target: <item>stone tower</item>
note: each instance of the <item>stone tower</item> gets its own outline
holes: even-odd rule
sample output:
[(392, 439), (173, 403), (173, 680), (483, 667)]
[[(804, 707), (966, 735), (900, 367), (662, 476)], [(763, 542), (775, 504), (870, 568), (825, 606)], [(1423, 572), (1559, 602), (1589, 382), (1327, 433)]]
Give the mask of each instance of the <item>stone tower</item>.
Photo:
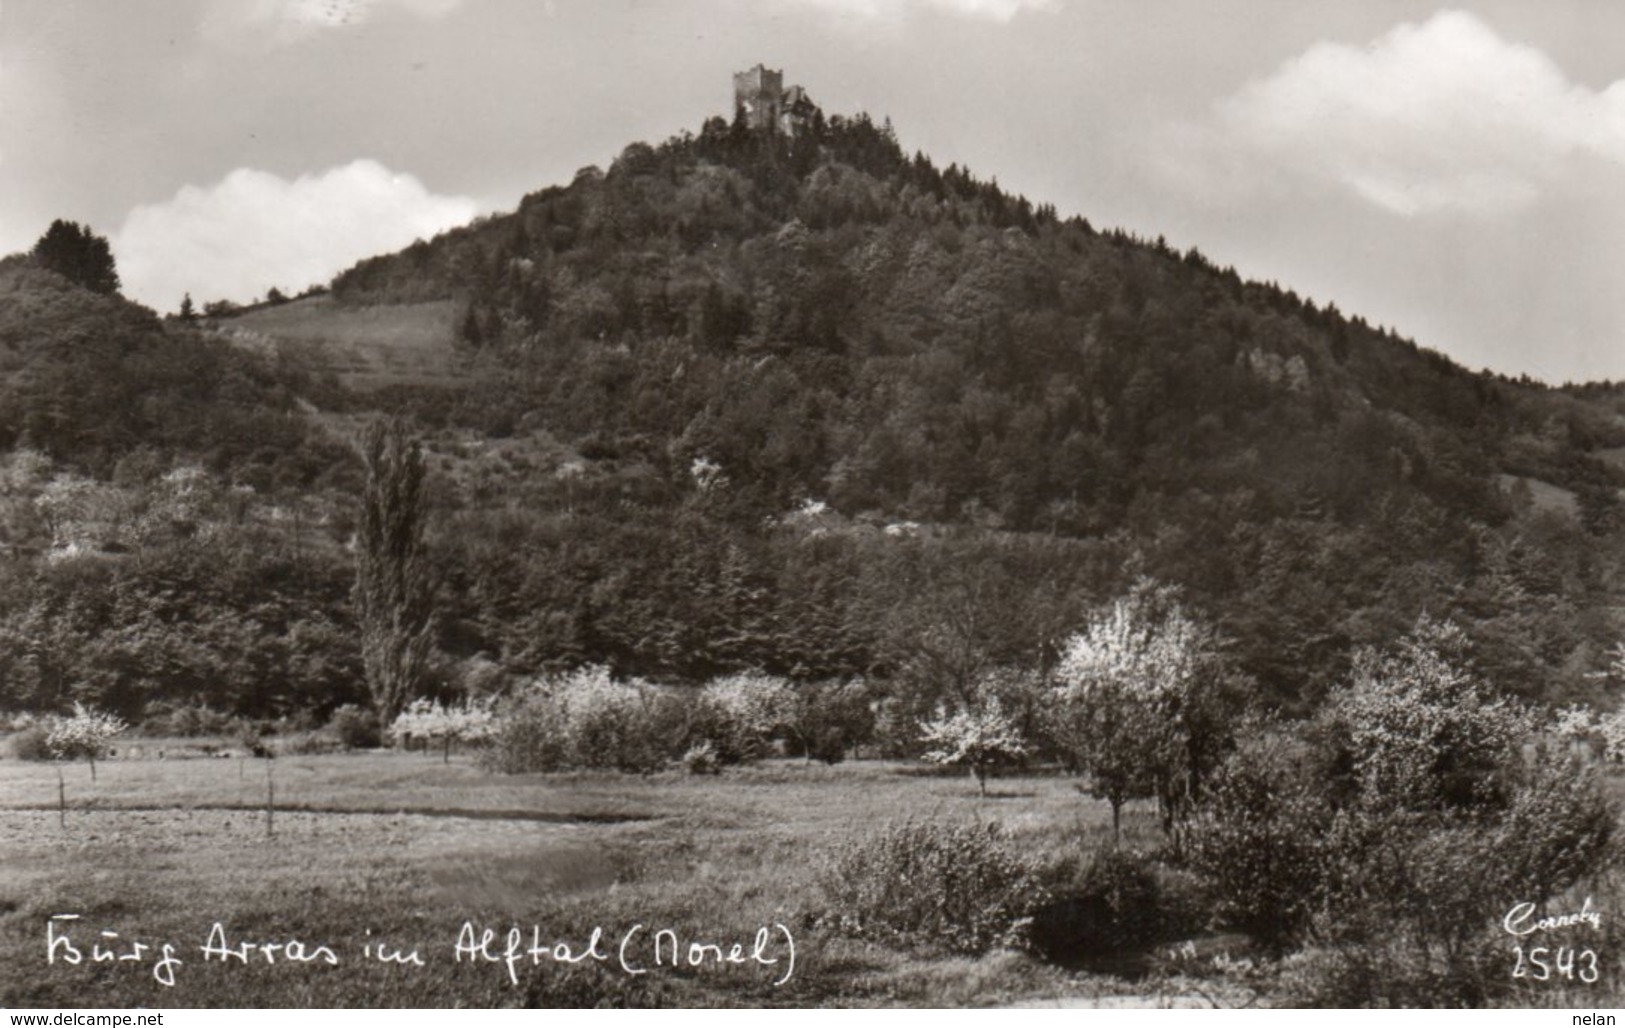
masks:
[(780, 117), (784, 100), (783, 75), (781, 70), (770, 70), (760, 63), (750, 70), (734, 73), (735, 111), (742, 112), (746, 126), (753, 130), (764, 130), (776, 127)]

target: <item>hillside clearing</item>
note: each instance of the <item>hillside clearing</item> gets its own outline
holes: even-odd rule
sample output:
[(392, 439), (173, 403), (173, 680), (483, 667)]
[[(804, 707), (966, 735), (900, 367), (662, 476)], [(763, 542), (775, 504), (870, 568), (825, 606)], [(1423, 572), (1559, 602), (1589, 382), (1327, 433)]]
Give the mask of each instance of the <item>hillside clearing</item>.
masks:
[(334, 373), (347, 387), (370, 391), (390, 385), (447, 385), (465, 381), (470, 376), (466, 357), (456, 349), (456, 327), (461, 305), (449, 300), (417, 303), (356, 306), (341, 304), (326, 296), (317, 296), (263, 308), (218, 323), (221, 334), (249, 348), (270, 348), (286, 354), (313, 370)]

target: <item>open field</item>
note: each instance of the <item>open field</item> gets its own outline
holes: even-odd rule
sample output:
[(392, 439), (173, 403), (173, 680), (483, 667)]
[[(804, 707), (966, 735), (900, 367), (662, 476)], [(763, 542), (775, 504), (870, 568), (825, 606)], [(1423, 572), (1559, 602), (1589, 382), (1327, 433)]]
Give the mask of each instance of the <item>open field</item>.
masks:
[[(10, 969), (0, 1001), (8, 1005), (490, 1005), (625, 1002), (700, 1004), (1042, 1003), (1102, 994), (1158, 1003), (1126, 982), (1059, 971), (1027, 956), (1005, 953), (974, 960), (910, 955), (833, 935), (817, 925), (820, 863), (833, 844), (901, 815), (1000, 821), (1022, 845), (1045, 849), (1104, 838), (1105, 812), (1060, 777), (1003, 778), (985, 800), (966, 777), (921, 776), (905, 765), (866, 762), (830, 768), (785, 760), (712, 778), (595, 774), (503, 777), (422, 754), (368, 754), (277, 759), (113, 760), (99, 764), (94, 784), (85, 765), (68, 766), (66, 828), (59, 824), (56, 771), (51, 765), (0, 762), (0, 927), (0, 960)], [(613, 966), (620, 937), (638, 923), (675, 929), (683, 940), (752, 945), (762, 926), (774, 932), (770, 959), (788, 960), (777, 923), (788, 928), (797, 950), (791, 981), (775, 987), (788, 962), (669, 968), (633, 978)], [(501, 963), (457, 964), (453, 951), (464, 921), (499, 931), (540, 924), (543, 943), (567, 939), (578, 950), (601, 925), (612, 960), (605, 967), (521, 964), (515, 986)], [(47, 919), (64, 912), (82, 915), (69, 938), (88, 944), (103, 929), (157, 948), (171, 941), (182, 959), (173, 988), (156, 983), (151, 960), (46, 965)], [(204, 961), (199, 951), (218, 920), (235, 948), (241, 940), (328, 945), (339, 965)], [(419, 953), (426, 966), (389, 966), (362, 958), (373, 940)], [(264, 809), (269, 762), (277, 807), (267, 836)]]

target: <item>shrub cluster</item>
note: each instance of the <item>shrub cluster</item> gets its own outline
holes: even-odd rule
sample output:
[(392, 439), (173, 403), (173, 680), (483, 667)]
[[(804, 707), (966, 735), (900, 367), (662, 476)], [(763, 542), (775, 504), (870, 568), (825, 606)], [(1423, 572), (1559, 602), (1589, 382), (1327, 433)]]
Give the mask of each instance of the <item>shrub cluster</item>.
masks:
[(341, 745), (346, 749), (367, 749), (376, 748), (382, 744), (382, 730), (377, 715), (373, 711), (353, 705), (343, 705), (334, 710), (329, 722), (329, 727), (336, 735)]
[(957, 953), (979, 954), (1000, 946), (1025, 946), (1032, 915), (1049, 900), (1039, 869), (1012, 849), (997, 824), (955, 824), (905, 820), (835, 850), (824, 866), (821, 881), (830, 906), (828, 917), (839, 930), (862, 937), (940, 948)]
[(869, 740), (874, 733), (867, 686), (862, 680), (798, 683), (759, 672), (742, 672), (709, 681), (686, 706), (689, 741), (693, 745), (709, 744), (721, 764), (741, 764), (768, 754), (774, 742), (783, 742), (784, 751), (833, 764), (844, 760), (849, 750)]
[(413, 742), (424, 743), (433, 742), (442, 747), (447, 760), (455, 743), (481, 745), (488, 741), (495, 729), (494, 699), (480, 700), (469, 698), (459, 703), (448, 704), (420, 697), (407, 705), (390, 726), (388, 734), (399, 745), (410, 747)]
[(677, 699), (668, 692), (639, 681), (616, 682), (605, 668), (590, 667), (540, 681), (514, 699), (498, 719), (484, 758), (489, 766), (508, 773), (538, 772), (577, 768), (600, 768), (643, 773), (659, 770), (686, 749), (685, 722)]
[(1498, 921), (1516, 902), (1543, 903), (1610, 864), (1617, 818), (1593, 771), (1569, 755), (1542, 754), (1529, 761), (1520, 749), (1530, 721), (1523, 711), (1491, 695), (1465, 668), (1455, 630), (1426, 622), (1390, 653), (1360, 657), (1351, 684), (1333, 697), (1318, 720), (1295, 736), (1282, 732), (1252, 738), (1233, 754), (1207, 793), (1191, 834), (1191, 862), (1212, 881), (1225, 918), (1279, 951), (1313, 940), (1316, 952), (1295, 958), (1284, 981), (1294, 1001), (1348, 1005), (1479, 1004), (1511, 986), (1508, 949)]
[(709, 744), (717, 761), (722, 764), (736, 764), (759, 758), (765, 753), (772, 739), (796, 719), (796, 692), (786, 680), (774, 676), (746, 672), (715, 679), (701, 689), (688, 708), (688, 732), (695, 747)]
[(142, 734), (152, 736), (176, 736), (188, 738), (206, 736), (232, 736), (240, 734), (242, 727), (241, 719), (202, 704), (185, 703), (181, 704), (157, 704), (143, 719), (140, 726)]
[(707, 773), (767, 756), (781, 740), (791, 752), (833, 763), (843, 760), (849, 748), (869, 739), (872, 720), (862, 682), (798, 684), (759, 672), (743, 672), (716, 679), (699, 689), (664, 687), (637, 680), (616, 681), (605, 667), (587, 667), (538, 681), (507, 700), (485, 732), (490, 744), (484, 758), (488, 766), (506, 772), (536, 772), (586, 767), (648, 773), (680, 759), (692, 772)]

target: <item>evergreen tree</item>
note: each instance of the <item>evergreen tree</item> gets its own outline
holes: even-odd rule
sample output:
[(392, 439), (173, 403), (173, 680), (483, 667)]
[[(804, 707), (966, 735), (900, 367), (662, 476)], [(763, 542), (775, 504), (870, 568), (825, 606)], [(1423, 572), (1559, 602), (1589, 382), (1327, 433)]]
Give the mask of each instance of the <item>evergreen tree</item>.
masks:
[(424, 503), (423, 498), (424, 459), (416, 441), (409, 440), (402, 420), (376, 421), (367, 432), (364, 447), (366, 474), (360, 519), (355, 596), (365, 677), (382, 723), (389, 724), (419, 692), (426, 671), (434, 630), (434, 607), (423, 538)]
[(31, 250), (31, 258), (41, 267), (59, 274), (92, 291), (115, 295), (121, 287), (108, 241), (77, 223), (56, 219)]

